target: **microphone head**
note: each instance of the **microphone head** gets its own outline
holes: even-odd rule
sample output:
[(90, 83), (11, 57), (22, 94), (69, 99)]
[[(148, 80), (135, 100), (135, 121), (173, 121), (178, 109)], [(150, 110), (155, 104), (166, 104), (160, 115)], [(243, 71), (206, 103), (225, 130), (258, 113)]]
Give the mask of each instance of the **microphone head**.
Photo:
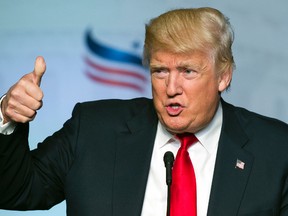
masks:
[(174, 156), (172, 152), (171, 151), (167, 151), (164, 155), (164, 159), (163, 157), (165, 166), (166, 168), (169, 164), (172, 168), (174, 161)]

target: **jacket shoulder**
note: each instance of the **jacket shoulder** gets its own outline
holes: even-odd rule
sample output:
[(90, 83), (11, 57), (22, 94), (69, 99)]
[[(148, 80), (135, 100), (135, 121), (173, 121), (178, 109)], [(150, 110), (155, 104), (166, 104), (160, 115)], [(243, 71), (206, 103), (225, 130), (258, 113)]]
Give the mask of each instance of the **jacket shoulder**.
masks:
[(81, 118), (85, 118), (86, 120), (90, 119), (91, 120), (97, 118), (101, 119), (105, 118), (105, 121), (115, 121), (116, 119), (120, 119), (124, 120), (136, 115), (144, 111), (149, 112), (153, 115), (154, 111), (153, 103), (151, 99), (146, 98), (142, 98), (124, 99), (110, 99), (93, 101), (89, 101), (81, 103), (76, 104), (73, 110), (73, 116), (77, 115), (81, 115)]
[(238, 107), (223, 101), (222, 100), (223, 112), (224, 110), (224, 115), (227, 118), (231, 117), (231, 114), (236, 116), (237, 119), (244, 129), (253, 128), (255, 129), (252, 131), (261, 131), (265, 133), (265, 131), (271, 131), (281, 133), (286, 136), (288, 136), (288, 124), (278, 119), (260, 114), (249, 110), (242, 107)]

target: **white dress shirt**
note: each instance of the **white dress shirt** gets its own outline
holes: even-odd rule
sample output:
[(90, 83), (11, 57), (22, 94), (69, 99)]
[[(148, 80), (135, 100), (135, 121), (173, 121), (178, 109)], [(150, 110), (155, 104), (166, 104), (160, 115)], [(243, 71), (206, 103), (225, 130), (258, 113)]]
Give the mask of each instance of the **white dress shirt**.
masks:
[[(188, 151), (195, 170), (197, 190), (197, 216), (206, 216), (207, 214), (209, 200), (215, 163), (218, 144), (222, 123), (222, 107), (220, 103), (218, 109), (213, 119), (206, 128), (195, 134), (199, 141), (190, 147)], [(172, 151), (175, 158), (181, 143), (176, 139), (158, 122), (158, 125), (151, 162), (145, 196), (142, 211), (142, 216), (166, 216), (167, 200), (166, 169), (164, 164), (163, 157), (166, 151)]]

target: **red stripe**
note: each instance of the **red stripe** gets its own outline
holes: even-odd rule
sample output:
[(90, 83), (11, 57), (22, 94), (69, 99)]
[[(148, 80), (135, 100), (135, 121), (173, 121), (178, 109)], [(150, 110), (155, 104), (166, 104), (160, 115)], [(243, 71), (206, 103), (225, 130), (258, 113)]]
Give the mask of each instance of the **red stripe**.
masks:
[(95, 75), (87, 71), (86, 73), (88, 77), (94, 81), (101, 83), (107, 84), (109, 85), (125, 87), (130, 88), (136, 90), (140, 92), (143, 92), (143, 88), (137, 85), (130, 83), (126, 82), (122, 82), (113, 80), (106, 79)]
[(114, 74), (129, 76), (133, 77), (146, 82), (147, 80), (148, 79), (144, 76), (137, 73), (123, 70), (119, 69), (107, 68), (109, 67), (102, 66), (93, 62), (87, 57), (85, 57), (85, 62), (92, 67), (98, 70), (100, 71), (98, 72), (104, 72)]

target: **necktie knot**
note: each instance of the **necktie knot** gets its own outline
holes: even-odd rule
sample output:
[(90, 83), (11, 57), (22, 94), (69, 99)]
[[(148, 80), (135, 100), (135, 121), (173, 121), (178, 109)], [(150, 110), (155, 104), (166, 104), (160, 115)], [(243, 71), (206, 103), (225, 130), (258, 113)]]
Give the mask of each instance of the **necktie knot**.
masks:
[(183, 133), (181, 134), (177, 134), (176, 137), (180, 140), (181, 144), (181, 147), (185, 149), (186, 150), (193, 144), (198, 141), (197, 137), (194, 134), (190, 133)]

